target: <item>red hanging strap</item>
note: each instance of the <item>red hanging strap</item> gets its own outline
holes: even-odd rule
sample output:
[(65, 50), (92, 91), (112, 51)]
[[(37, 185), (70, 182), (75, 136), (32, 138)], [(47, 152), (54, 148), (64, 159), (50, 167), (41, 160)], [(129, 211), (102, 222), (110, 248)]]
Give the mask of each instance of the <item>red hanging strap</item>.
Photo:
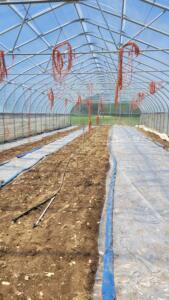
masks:
[(135, 54), (137, 57), (140, 53), (140, 50), (136, 43), (132, 42), (129, 42), (125, 44), (119, 49), (119, 53), (118, 70), (118, 76), (116, 84), (115, 95), (115, 107), (117, 107), (119, 102), (119, 91), (121, 91), (123, 87), (123, 58), (124, 48), (131, 46), (130, 54)]
[(52, 111), (52, 109), (54, 105), (54, 94), (52, 89), (51, 87), (48, 91), (48, 98), (50, 102), (50, 108)]
[(150, 94), (154, 94), (157, 90), (161, 88), (163, 84), (163, 81), (151, 81), (149, 84), (149, 90)]
[[(67, 41), (66, 41), (64, 42), (63, 42), (54, 47), (52, 53), (52, 68), (54, 80), (58, 81), (62, 81), (67, 74), (69, 73), (72, 68), (73, 62), (73, 53), (71, 44)], [(64, 59), (67, 58), (67, 60)], [(61, 51), (62, 49), (62, 53)]]
[(154, 94), (156, 91), (156, 85), (154, 81), (151, 81), (149, 84), (149, 90), (150, 94)]
[(96, 125), (98, 126), (100, 123), (100, 118), (98, 114), (96, 117)]
[(144, 92), (139, 92), (138, 95), (138, 101), (140, 104), (143, 100), (144, 101), (145, 96)]
[(88, 99), (86, 104), (88, 109), (88, 128), (89, 134), (91, 132), (92, 124), (92, 100), (90, 99)]
[(143, 92), (139, 92), (136, 97), (136, 98), (132, 100), (131, 104), (131, 108), (133, 111), (137, 109), (140, 103), (144, 100), (145, 94)]
[(80, 105), (82, 101), (81, 96), (79, 95), (77, 100), (76, 103), (77, 106), (81, 106)]
[(145, 95), (144, 92), (139, 92), (136, 97), (136, 99), (132, 100), (131, 105), (132, 110), (136, 110), (139, 106), (144, 100), (145, 99)]
[(125, 80), (124, 80), (126, 84), (126, 86), (129, 86), (132, 81), (132, 71), (133, 65), (132, 67), (133, 63), (133, 53), (132, 51), (128, 51), (128, 61), (125, 67)]
[(5, 62), (4, 51), (0, 50), (0, 82), (3, 82), (4, 80), (7, 76), (7, 70)]
[(88, 115), (90, 118), (92, 114), (92, 100), (90, 99), (88, 100), (87, 101)]
[(116, 83), (115, 92), (115, 108), (119, 107), (118, 106), (119, 100), (119, 90), (118, 83)]

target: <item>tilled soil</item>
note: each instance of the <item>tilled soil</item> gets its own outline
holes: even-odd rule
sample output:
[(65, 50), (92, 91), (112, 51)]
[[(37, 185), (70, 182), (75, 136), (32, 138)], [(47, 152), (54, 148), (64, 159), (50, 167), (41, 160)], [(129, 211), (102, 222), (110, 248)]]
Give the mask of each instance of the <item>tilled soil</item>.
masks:
[[(9, 299), (35, 300), (39, 299), (50, 300), (90, 300), (98, 261), (97, 242), (100, 217), (104, 202), (106, 173), (109, 167), (107, 144), (108, 131), (108, 127), (93, 128), (91, 135), (87, 134), (77, 139), (56, 153), (49, 156), (33, 168), (20, 176), (14, 181), (2, 189), (0, 195), (0, 299), (11, 300)], [(61, 182), (63, 173), (70, 156), (73, 152), (74, 154), (68, 166), (62, 190), (47, 213), (39, 226), (33, 229), (32, 226), (42, 212), (42, 208), (32, 212), (28, 215), (22, 218), (15, 224), (11, 223), (12, 218), (34, 205), (42, 201), (57, 190)]]
[(162, 139), (157, 135), (155, 133), (147, 132), (141, 129), (138, 129), (143, 133), (145, 133), (143, 134), (152, 140), (152, 141), (160, 145), (165, 149), (167, 149), (165, 150), (169, 149), (169, 142)]
[(42, 146), (54, 141), (57, 139), (61, 138), (78, 129), (79, 128), (72, 128), (72, 131), (71, 129), (66, 131), (66, 130), (64, 131), (58, 132), (50, 136), (45, 137), (38, 141), (37, 141), (30, 143), (29, 142), (27, 143), (13, 148), (0, 152), (0, 163), (10, 159), (14, 157), (27, 151), (29, 151), (33, 149), (34, 148)]

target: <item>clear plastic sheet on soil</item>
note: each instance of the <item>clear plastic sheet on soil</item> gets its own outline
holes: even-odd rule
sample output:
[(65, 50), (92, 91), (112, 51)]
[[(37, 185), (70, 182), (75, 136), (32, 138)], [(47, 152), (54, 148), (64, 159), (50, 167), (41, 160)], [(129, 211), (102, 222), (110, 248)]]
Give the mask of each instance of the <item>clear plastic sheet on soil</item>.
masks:
[(0, 144), (0, 152), (16, 147), (22, 145), (29, 143), (32, 143), (36, 141), (40, 140), (44, 138), (52, 135), (58, 133), (71, 130), (74, 129), (76, 129), (77, 126), (71, 126), (66, 128), (50, 131), (52, 132), (47, 132), (33, 136), (25, 138), (20, 139), (16, 141), (7, 142), (3, 144)]
[(99, 257), (99, 261), (94, 285), (92, 299), (95, 300), (110, 300), (108, 299), (114, 300), (115, 298), (114, 274), (113, 265), (113, 216), (114, 194), (115, 183), (117, 168), (117, 163), (113, 153), (113, 145), (112, 141), (113, 135), (113, 126), (109, 132), (108, 142), (109, 156), (109, 161), (110, 167), (106, 179), (106, 192), (104, 205), (103, 209), (99, 228), (98, 247)]
[(86, 130), (80, 129), (68, 134), (68, 135), (55, 141), (48, 144), (40, 148), (21, 157), (15, 157), (5, 164), (0, 166), (0, 182), (1, 186), (4, 186), (24, 171), (28, 170), (46, 156), (53, 153), (57, 151), (72, 141), (76, 138), (83, 134)]
[(116, 294), (117, 299), (123, 300), (130, 299), (137, 300), (150, 299), (169, 300), (169, 153), (146, 138), (144, 135), (133, 128), (120, 126), (114, 126), (113, 137), (113, 151), (117, 161), (117, 173), (114, 198), (113, 231), (114, 271)]

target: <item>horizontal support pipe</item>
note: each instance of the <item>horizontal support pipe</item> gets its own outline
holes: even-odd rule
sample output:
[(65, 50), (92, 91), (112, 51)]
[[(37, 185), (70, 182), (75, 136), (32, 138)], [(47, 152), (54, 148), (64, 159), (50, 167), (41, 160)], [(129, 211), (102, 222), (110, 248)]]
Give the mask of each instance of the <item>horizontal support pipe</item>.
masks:
[[(103, 54), (116, 53), (120, 52), (118, 50), (114, 50), (110, 51), (106, 50), (107, 51), (103, 50), (105, 51), (90, 51), (78, 52), (74, 51), (73, 54), (83, 55), (86, 54)], [(51, 53), (17, 53), (9, 52), (5, 54), (8, 55), (16, 56), (29, 55), (40, 55), (44, 56), (47, 55), (51, 55)], [(147, 52), (154, 52), (169, 51), (169, 48), (159, 48), (157, 49), (140, 49), (140, 53)], [(124, 50), (124, 53), (128, 53), (129, 52), (128, 50)], [(65, 52), (66, 54), (66, 51)]]

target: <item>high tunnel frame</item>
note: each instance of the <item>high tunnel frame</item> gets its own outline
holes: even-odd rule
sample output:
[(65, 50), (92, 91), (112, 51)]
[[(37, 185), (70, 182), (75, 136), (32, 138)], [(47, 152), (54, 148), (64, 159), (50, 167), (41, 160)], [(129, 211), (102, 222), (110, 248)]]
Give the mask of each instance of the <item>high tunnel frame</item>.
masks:
[[(114, 103), (114, 92), (117, 79), (118, 63), (118, 50), (124, 44), (132, 40), (140, 46), (141, 54), (133, 62), (132, 83), (121, 91), (120, 102), (130, 102), (140, 90), (146, 94), (144, 102), (139, 107), (142, 115), (149, 119), (152, 127), (158, 122), (158, 129), (163, 128), (162, 124), (167, 123), (165, 130), (168, 134), (168, 124), (169, 104), (168, 100), (169, 86), (169, 63), (167, 63), (169, 56), (169, 30), (166, 25), (169, 12), (169, 6), (163, 5), (161, 1), (139, 0), (134, 1), (129, 0), (103, 1), (96, 0), (78, 1), (9, 1), (0, 1), (0, 8), (4, 16), (0, 30), (0, 48), (4, 50), (9, 76), (0, 86), (0, 108), (2, 113), (56, 114), (69, 115), (76, 103), (79, 93), (85, 101), (90, 96), (88, 85), (92, 82), (94, 87), (93, 96), (97, 95), (95, 101), (99, 103), (100, 99), (106, 103)], [(62, 85), (52, 80), (51, 53), (54, 46), (62, 41), (69, 41), (73, 48), (74, 56), (73, 68)], [(153, 95), (149, 94), (148, 88), (150, 80), (163, 81), (163, 86)], [(56, 99), (52, 113), (47, 97), (48, 88), (53, 88)], [(124, 52), (124, 75), (128, 64), (128, 53)], [(69, 101), (65, 108), (64, 101), (66, 97)], [(163, 120), (165, 114), (166, 121)]]

